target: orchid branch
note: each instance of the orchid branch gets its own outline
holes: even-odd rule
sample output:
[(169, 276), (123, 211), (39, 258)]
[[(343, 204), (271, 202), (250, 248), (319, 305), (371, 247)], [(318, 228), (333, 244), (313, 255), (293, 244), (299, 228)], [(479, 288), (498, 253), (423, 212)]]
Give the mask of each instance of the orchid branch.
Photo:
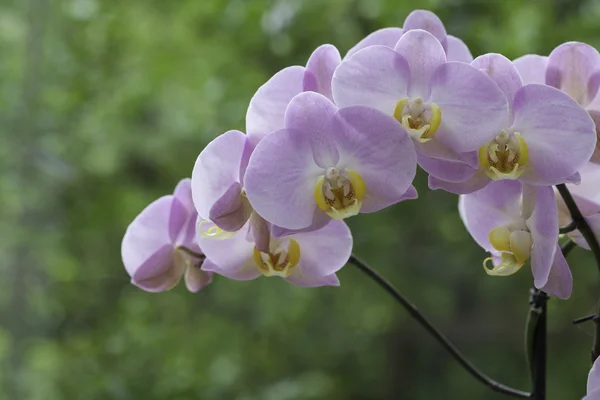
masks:
[(578, 222), (574, 220), (567, 225), (563, 227), (559, 228), (559, 233), (562, 234), (566, 234), (574, 231), (577, 230), (578, 226)]
[(349, 262), (357, 267), (372, 279), (398, 302), (410, 315), (414, 319), (461, 365), (464, 369), (476, 379), (493, 390), (516, 398), (532, 398), (530, 393), (518, 390), (507, 386), (493, 380), (482, 372), (468, 360), (464, 356), (438, 329), (434, 327), (430, 321), (420, 312), (418, 308), (407, 299), (386, 279), (364, 262), (353, 255), (349, 258)]
[(532, 288), (530, 292), (530, 308), (526, 328), (526, 340), (528, 360), (531, 374), (533, 391), (532, 398), (536, 400), (546, 400), (546, 364), (547, 342), (547, 303), (549, 296), (544, 292), (538, 289)]
[(569, 240), (561, 245), (561, 250), (565, 258), (566, 258), (569, 253), (576, 247), (576, 243), (574, 241), (570, 240)]
[[(576, 222), (579, 230), (588, 244), (595, 258), (597, 266), (600, 270), (600, 244), (594, 233), (581, 212), (571, 194), (565, 184), (561, 184), (556, 186), (566, 205), (571, 215), (573, 222)], [(591, 354), (592, 362), (596, 360), (600, 354), (600, 322), (595, 321), (595, 330), (594, 341)]]

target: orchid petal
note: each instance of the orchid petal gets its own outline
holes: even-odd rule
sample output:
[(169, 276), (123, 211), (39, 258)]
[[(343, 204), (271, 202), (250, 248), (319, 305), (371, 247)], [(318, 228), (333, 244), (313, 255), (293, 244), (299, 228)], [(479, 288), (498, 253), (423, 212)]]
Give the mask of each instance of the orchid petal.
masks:
[(271, 225), (270, 229), (272, 237), (277, 238), (288, 235), (296, 233), (305, 232), (311, 232), (322, 228), (328, 224), (332, 220), (330, 216), (323, 212), (320, 208), (316, 208), (313, 216), (313, 220), (311, 224), (307, 227), (300, 229), (291, 229), (285, 228), (275, 225)]
[(292, 98), (303, 91), (305, 68), (300, 66), (290, 66), (278, 72), (259, 88), (250, 101), (246, 116), (246, 131), (251, 142), (255, 145), (265, 136), (270, 133), (284, 128), (284, 115), (288, 104)]
[(563, 91), (573, 98), (579, 105), (586, 107), (595, 96), (595, 93), (588, 93), (588, 81), (591, 76), (600, 66), (600, 55), (596, 49), (584, 43), (576, 42), (569, 42), (561, 45), (554, 49), (549, 56), (546, 74), (546, 84), (550, 85)]
[(201, 289), (212, 282), (212, 274), (213, 273), (201, 270), (199, 267), (193, 266), (187, 268), (184, 275), (184, 279), (186, 287), (190, 292), (195, 293), (199, 292)]
[(303, 82), (303, 87), (304, 91), (314, 91), (326, 96), (329, 100), (333, 101), (331, 86), (334, 71), (341, 62), (341, 58), (339, 52), (335, 46), (327, 44), (319, 47), (313, 52), (309, 59), (307, 64)]
[(342, 221), (331, 220), (326, 226), (315, 231), (298, 233), (287, 236), (297, 241), (300, 247), (300, 260), (296, 268), (301, 268), (305, 276), (325, 276), (333, 274), (340, 270), (347, 262), (351, 254), (352, 248), (352, 237), (349, 227)]
[(314, 187), (320, 174), (324, 173), (323, 169), (317, 166), (313, 157), (310, 139), (306, 133), (293, 130), (282, 130), (271, 134), (261, 141), (251, 156), (245, 179), (245, 187), (248, 199), (256, 212), (268, 221), (276, 225), (291, 229), (300, 229), (310, 226), (317, 206), (314, 197)]
[(514, 60), (513, 63), (520, 74), (523, 85), (535, 83), (538, 84), (546, 84), (546, 70), (548, 62), (548, 57), (534, 54), (528, 54)]
[(471, 63), (473, 61), (473, 57), (467, 45), (460, 39), (451, 35), (447, 35), (447, 43), (448, 45), (446, 53), (447, 53), (447, 61), (455, 61), (467, 63)]
[(262, 275), (252, 259), (255, 244), (247, 240), (246, 235), (249, 226), (248, 224), (229, 239), (220, 240), (199, 236), (199, 244), (207, 258), (202, 265), (203, 271), (213, 272), (235, 280), (247, 280), (254, 279)]
[(590, 371), (588, 376), (587, 387), (587, 393), (588, 397), (585, 398), (588, 400), (597, 400), (597, 397), (590, 397), (591, 395), (595, 395), (600, 396), (600, 358), (597, 358), (594, 363)]
[(188, 226), (187, 222), (191, 220), (189, 211), (183, 203), (176, 198), (172, 196), (169, 218), (169, 222), (168, 226), (171, 243), (175, 243), (179, 244), (184, 241), (187, 233), (186, 229)]
[(405, 193), (409, 188), (416, 174), (416, 154), (411, 140), (402, 127), (395, 119), (376, 110), (368, 107), (357, 106), (342, 109), (337, 113), (333, 125), (333, 132), (340, 154), (339, 166), (357, 172), (366, 184), (367, 191), (362, 204), (361, 212), (373, 212), (400, 201)]
[(527, 145), (530, 168), (526, 169), (521, 178), (524, 182), (533, 184), (552, 185), (565, 182), (569, 177), (577, 172), (590, 159), (596, 143), (594, 123), (587, 113), (573, 99), (556, 89), (545, 85), (531, 84), (523, 87), (515, 94), (514, 107), (514, 121), (511, 131), (520, 133)]
[(332, 118), (337, 110), (334, 104), (321, 94), (310, 92), (305, 92), (295, 97), (290, 103), (285, 115), (285, 127), (300, 132), (309, 139), (315, 163), (321, 167), (326, 168), (337, 164), (339, 157), (338, 151), (330, 135)]
[(190, 178), (183, 178), (177, 185), (174, 191), (173, 196), (180, 201), (182, 205), (184, 205), (188, 213), (192, 214), (197, 213), (193, 202), (191, 185), (192, 183)]
[(192, 174), (192, 194), (194, 204), (201, 218), (209, 219), (210, 211), (213, 206), (224, 194), (234, 182), (240, 182), (240, 166), (248, 137), (239, 131), (231, 130), (217, 137), (204, 148), (196, 160)]
[(373, 46), (385, 46), (391, 49), (393, 49), (403, 33), (403, 29), (395, 27), (390, 27), (377, 30), (367, 36), (350, 49), (345, 56), (344, 60), (348, 59), (357, 52), (365, 48)]
[[(590, 228), (594, 234), (597, 240), (600, 242), (600, 213), (594, 215), (590, 215), (585, 218)], [(587, 250), (590, 250), (590, 246), (585, 238), (578, 229), (574, 231), (569, 233), (568, 236), (579, 246)], [(600, 209), (598, 209), (598, 205), (596, 205), (597, 212), (600, 212)], [(581, 206), (580, 201), (576, 205)]]
[(488, 238), (490, 231), (497, 227), (506, 225), (520, 217), (520, 203), (522, 187), (521, 183), (517, 181), (492, 181), (485, 188), (470, 194), (460, 196), (459, 201), (459, 210), (463, 221), (467, 229), (477, 243), (483, 248), (488, 251), (494, 250)]
[(434, 136), (456, 152), (468, 152), (476, 150), (489, 141), (505, 126), (508, 118), (508, 103), (505, 95), (495, 83), (483, 73), (471, 65), (459, 62), (448, 62), (437, 69), (432, 78), (432, 90), (430, 100), (441, 108), (442, 118), (441, 124)]
[(160, 292), (168, 290), (176, 285), (180, 280), (185, 270), (186, 266), (182, 264), (177, 264), (173, 262), (173, 249), (165, 246), (157, 252), (149, 259), (139, 267), (132, 276), (132, 283), (142, 289), (149, 292)]
[(518, 70), (508, 58), (500, 54), (490, 53), (478, 57), (470, 64), (483, 72), (495, 82), (507, 97), (509, 105), (511, 105), (515, 94), (523, 85)]
[(270, 248), (270, 241), (271, 235), (268, 222), (266, 221), (256, 213), (253, 213), (250, 219), (250, 232), (256, 248), (261, 252), (268, 253)]
[(547, 281), (543, 287), (539, 288), (549, 294), (565, 300), (569, 298), (571, 294), (573, 284), (571, 271), (564, 256), (561, 251), (560, 246), (556, 245), (555, 255)]
[(185, 207), (187, 219), (185, 226), (183, 226), (178, 234), (177, 244), (187, 246), (197, 251), (197, 246), (195, 242), (195, 238), (196, 230), (195, 226), (196, 222), (197, 214), (193, 201), (191, 187), (191, 179), (185, 178), (179, 182), (174, 191), (174, 197)]
[[(597, 137), (596, 148), (590, 160), (593, 163), (597, 165), (600, 164), (600, 111), (588, 109), (588, 113), (593, 120), (595, 124), (596, 128), (596, 135)], [(600, 104), (593, 106), (600, 108)], [(597, 96), (598, 101), (600, 101), (600, 96)]]
[[(124, 236), (121, 247), (123, 263), (129, 275), (133, 276), (137, 269), (152, 259), (156, 264), (170, 262), (171, 253), (173, 249), (172, 241), (169, 232), (169, 226), (171, 210), (173, 202), (173, 196), (163, 196), (150, 204), (138, 215), (128, 227)], [(164, 256), (155, 256), (155, 253), (160, 253)]]
[(289, 282), (297, 286), (306, 287), (336, 286), (339, 286), (340, 284), (339, 280), (335, 274), (330, 275), (326, 276), (319, 276), (306, 274), (304, 270), (298, 266), (297, 266), (289, 276), (285, 279)]
[(225, 192), (212, 206), (209, 213), (209, 219), (222, 229), (229, 232), (234, 232), (240, 229), (247, 221), (252, 211), (251, 207), (246, 199), (242, 197), (242, 188), (239, 182), (233, 182), (229, 188)]
[(579, 171), (581, 178), (581, 183), (578, 185), (567, 185), (572, 194), (588, 199), (600, 205), (600, 165), (592, 163), (586, 163)]
[(418, 198), (418, 193), (415, 187), (411, 184), (410, 186), (402, 196), (400, 200), (400, 201), (409, 200), (413, 200)]
[(429, 174), (441, 180), (449, 182), (464, 182), (473, 177), (477, 171), (477, 168), (472, 167), (466, 163), (458, 161), (454, 161), (429, 157), (421, 152), (417, 152), (417, 160), (419, 165)]
[(334, 74), (332, 86), (333, 97), (337, 106), (341, 108), (356, 105), (368, 106), (379, 110), (392, 116), (398, 101), (407, 96), (407, 89), (410, 76), (410, 72), (407, 61), (392, 49), (382, 46), (373, 46), (360, 51), (350, 58), (342, 62)]
[(456, 194), (469, 194), (480, 190), (490, 183), (491, 181), (487, 175), (481, 171), (477, 171), (475, 175), (463, 182), (451, 182), (442, 180), (430, 175), (428, 179), (428, 185), (430, 189), (434, 190), (441, 189)]
[(413, 10), (406, 18), (404, 22), (403, 28), (405, 32), (418, 29), (426, 31), (434, 36), (441, 44), (445, 51), (448, 49), (447, 36), (445, 27), (439, 17), (431, 11), (423, 10)]
[[(419, 97), (424, 100), (430, 99), (430, 82), (435, 70), (446, 62), (446, 56), (443, 48), (438, 39), (430, 33), (420, 29), (407, 31), (400, 39), (394, 49), (399, 54), (407, 61), (410, 71), (410, 81), (408, 87), (408, 93), (411, 98), (415, 98)], [(379, 60), (372, 60), (375, 62)]]
[[(526, 220), (526, 224), (532, 236), (531, 266), (534, 278), (534, 284), (537, 288), (541, 288), (546, 285), (555, 256), (557, 243), (559, 234), (557, 209), (554, 192), (551, 187), (539, 187), (534, 191), (524, 190), (523, 201), (523, 209), (527, 208), (527, 203), (534, 204), (531, 216)], [(527, 198), (530, 192), (535, 198)]]

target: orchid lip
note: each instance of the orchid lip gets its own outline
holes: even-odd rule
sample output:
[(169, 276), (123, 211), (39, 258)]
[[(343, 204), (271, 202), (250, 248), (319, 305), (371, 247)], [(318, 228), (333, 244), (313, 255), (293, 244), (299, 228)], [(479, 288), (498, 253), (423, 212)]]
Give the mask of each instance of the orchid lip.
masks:
[(430, 141), (437, 130), (438, 130), (441, 123), (441, 111), (438, 105), (434, 103), (424, 103), (421, 98), (417, 98), (411, 101), (407, 97), (400, 100), (396, 105), (394, 112), (394, 118), (402, 124), (409, 136), (420, 143), (424, 143)]
[(261, 274), (268, 277), (277, 276), (284, 278), (288, 277), (293, 271), (301, 258), (300, 247), (297, 241), (291, 238), (286, 248), (282, 248), (266, 253), (260, 251), (254, 246), (253, 259)]
[(516, 180), (524, 173), (526, 168), (529, 163), (529, 157), (528, 148), (525, 140), (518, 132), (512, 133), (508, 133), (502, 130), (494, 139), (479, 149), (479, 156), (480, 166), (488, 177), (493, 180)]
[(524, 263), (519, 263), (516, 259), (512, 254), (503, 252), (501, 255), (501, 263), (497, 265), (490, 268), (486, 265), (493, 259), (490, 257), (486, 258), (483, 262), (484, 269), (488, 275), (497, 276), (507, 276), (512, 275), (519, 271), (523, 267)]
[(315, 200), (319, 208), (332, 218), (336, 220), (341, 220), (358, 214), (362, 205), (362, 201), (366, 192), (366, 187), (361, 175), (352, 170), (346, 169), (342, 171), (335, 167), (331, 167), (326, 170), (325, 174), (319, 177), (316, 183), (314, 190)]
[(511, 230), (508, 226), (498, 226), (490, 231), (488, 237), (491, 244), (497, 251), (501, 252), (501, 262), (497, 265), (490, 268), (486, 265), (493, 259), (490, 256), (483, 261), (484, 268), (487, 274), (497, 276), (508, 276), (518, 272), (529, 259), (531, 254), (532, 244), (532, 239), (531, 235), (528, 231), (519, 229), (515, 230)]

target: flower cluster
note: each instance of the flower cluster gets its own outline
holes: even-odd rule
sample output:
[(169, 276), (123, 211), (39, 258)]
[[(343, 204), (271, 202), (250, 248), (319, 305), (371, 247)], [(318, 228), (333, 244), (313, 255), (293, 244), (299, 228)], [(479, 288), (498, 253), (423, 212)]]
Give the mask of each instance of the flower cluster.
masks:
[[(600, 124), (600, 54), (587, 44), (572, 42), (558, 46), (549, 56), (527, 55), (512, 61), (499, 54), (485, 54), (474, 59), (461, 39), (448, 35), (440, 19), (430, 11), (416, 10), (407, 17), (402, 28), (384, 28), (367, 36), (342, 57), (334, 45), (322, 45), (313, 52), (305, 66), (285, 67), (260, 87), (250, 101), (246, 116), (246, 134), (233, 129), (215, 138), (198, 156), (190, 178), (180, 182), (173, 195), (160, 198), (146, 208), (130, 225), (122, 242), (123, 261), (133, 283), (146, 291), (168, 290), (184, 276), (188, 289), (195, 292), (211, 281), (213, 273), (240, 281), (274, 275), (300, 286), (340, 285), (336, 274), (350, 258), (353, 237), (343, 220), (361, 213), (370, 213), (418, 196), (412, 184), (418, 164), (429, 176), (429, 187), (460, 194), (459, 209), (462, 220), (476, 242), (491, 255), (483, 261), (486, 273), (498, 276), (512, 275), (530, 262), (535, 286), (560, 298), (569, 298), (572, 287), (571, 272), (559, 246), (559, 227), (572, 222), (567, 208), (551, 186), (567, 183), (591, 227), (600, 233), (600, 154), (596, 124)], [(577, 229), (568, 234), (578, 245), (587, 246)]]

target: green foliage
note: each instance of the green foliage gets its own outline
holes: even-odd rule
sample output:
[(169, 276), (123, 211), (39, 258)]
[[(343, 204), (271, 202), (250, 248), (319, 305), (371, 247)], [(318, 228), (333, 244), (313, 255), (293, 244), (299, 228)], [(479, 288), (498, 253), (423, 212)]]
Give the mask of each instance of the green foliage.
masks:
[[(344, 52), (371, 30), (400, 24), (416, 3), (396, 0), (124, 0), (1, 0), (0, 5), (0, 255), (0, 361), (0, 399), (234, 399), (243, 400), (504, 398), (488, 391), (459, 368), (391, 299), (350, 265), (340, 272), (341, 288), (300, 289), (274, 278), (242, 283), (219, 278), (197, 296), (180, 287), (163, 294), (147, 294), (130, 285), (120, 259), (120, 241), (127, 224), (147, 203), (170, 191), (181, 177), (189, 176), (196, 157), (208, 140), (229, 129), (244, 129), (245, 109), (254, 91), (275, 72), (287, 65), (304, 64), (312, 49), (328, 41)], [(456, 211), (456, 196), (427, 190), (425, 176), (419, 175), (416, 183), (421, 199), (349, 220), (355, 236), (355, 250), (415, 301), (484, 371), (500, 381), (526, 389), (528, 385), (522, 339), (531, 276), (526, 269), (511, 278), (486, 277), (480, 264), (484, 254), (466, 233)], [(580, 40), (600, 46), (600, 7), (595, 0), (518, 1), (430, 0), (418, 4), (439, 14), (450, 33), (463, 38), (475, 55), (496, 51), (513, 58), (529, 52), (547, 53), (563, 41)], [(590, 255), (579, 248), (570, 258), (576, 285), (570, 302), (550, 301), (549, 399), (579, 398), (584, 392), (591, 338), (590, 327), (573, 327), (569, 320), (593, 311), (598, 277)]]

